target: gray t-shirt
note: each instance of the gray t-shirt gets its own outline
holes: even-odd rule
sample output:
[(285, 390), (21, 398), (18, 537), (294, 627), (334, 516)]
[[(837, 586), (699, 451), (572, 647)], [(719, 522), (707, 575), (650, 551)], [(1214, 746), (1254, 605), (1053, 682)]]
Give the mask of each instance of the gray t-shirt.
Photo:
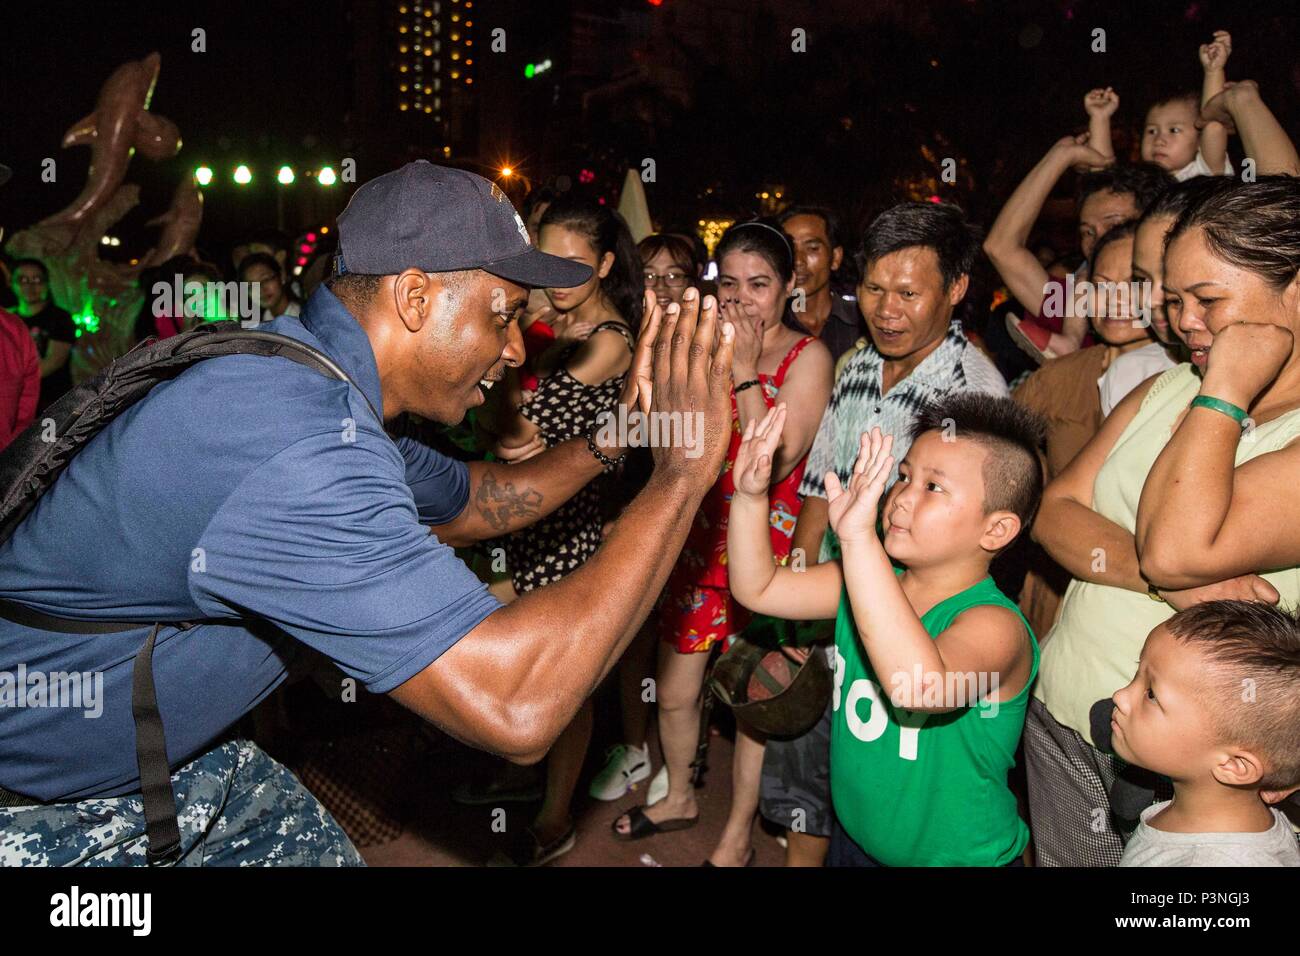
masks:
[(1152, 805), (1142, 812), (1141, 821), (1127, 845), (1119, 865), (1123, 867), (1186, 867), (1209, 866), (1252, 867), (1300, 866), (1300, 844), (1288, 820), (1280, 811), (1270, 808), (1275, 823), (1267, 831), (1255, 833), (1176, 833), (1163, 831), (1150, 826), (1148, 821), (1172, 802), (1164, 801)]

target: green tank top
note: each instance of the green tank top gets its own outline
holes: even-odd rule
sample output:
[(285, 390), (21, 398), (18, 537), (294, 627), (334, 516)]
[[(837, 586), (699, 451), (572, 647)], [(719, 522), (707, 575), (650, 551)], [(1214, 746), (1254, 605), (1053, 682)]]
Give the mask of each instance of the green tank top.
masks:
[(1032, 630), (1016, 604), (1003, 595), (989, 576), (973, 586), (936, 604), (920, 620), (932, 639), (948, 628), (960, 613), (975, 606), (994, 605), (1013, 610), (1025, 624), (1032, 645), (1033, 667), (1026, 685), (1011, 701), (983, 703), (979, 699), (995, 690), (990, 679), (971, 678), (946, 687), (947, 700), (969, 700), (972, 705), (944, 713), (923, 713), (897, 709), (889, 701), (889, 689), (881, 687), (859, 638), (846, 591), (842, 594), (836, 625), (830, 776), (834, 808), (842, 828), (865, 851), (886, 866), (1003, 866), (1020, 856), (1029, 840), (1029, 829), (1020, 817), (1007, 778), (1022, 731), (1031, 687), (1038, 668), (1039, 652)]

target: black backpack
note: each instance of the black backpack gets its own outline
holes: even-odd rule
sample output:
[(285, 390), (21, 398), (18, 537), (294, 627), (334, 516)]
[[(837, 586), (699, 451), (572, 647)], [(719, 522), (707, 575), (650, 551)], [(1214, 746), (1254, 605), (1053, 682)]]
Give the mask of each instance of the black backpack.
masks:
[[(288, 336), (242, 328), (237, 321), (212, 322), (166, 339), (143, 343), (110, 364), (92, 379), (76, 387), (45, 409), (44, 413), (0, 452), (0, 546), (7, 542), (73, 458), (114, 418), (145, 397), (155, 385), (173, 378), (200, 361), (228, 355), (278, 356), (305, 365), (328, 377), (356, 385), (332, 359), (316, 349)], [(165, 624), (187, 629), (202, 621), (126, 621), (80, 620), (52, 616), (16, 602), (0, 599), (0, 617), (31, 628), (73, 634), (119, 633), (145, 626), (153, 626), (133, 665), (132, 708), (136, 737), (136, 752), (146, 820), (149, 864), (172, 863), (180, 856), (180, 835), (152, 669), (152, 654), (158, 630)], [(36, 805), (42, 802), (0, 788), (0, 806)], [(366, 402), (382, 427), (382, 419), (367, 397)]]

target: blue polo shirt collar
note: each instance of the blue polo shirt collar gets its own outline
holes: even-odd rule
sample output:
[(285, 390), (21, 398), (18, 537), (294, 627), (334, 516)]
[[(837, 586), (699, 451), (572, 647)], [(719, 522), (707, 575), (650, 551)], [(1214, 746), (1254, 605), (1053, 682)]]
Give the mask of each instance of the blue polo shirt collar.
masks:
[(383, 416), (382, 397), (378, 368), (369, 339), (357, 320), (344, 304), (322, 284), (308, 300), (300, 317), (301, 324), (321, 343), (324, 350), (349, 376), (379, 413)]

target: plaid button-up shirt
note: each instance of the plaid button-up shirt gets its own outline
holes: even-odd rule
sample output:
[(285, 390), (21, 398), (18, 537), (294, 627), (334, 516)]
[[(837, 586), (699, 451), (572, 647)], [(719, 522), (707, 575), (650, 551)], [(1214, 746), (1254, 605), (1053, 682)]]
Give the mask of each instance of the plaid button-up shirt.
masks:
[[(882, 395), (883, 357), (870, 343), (849, 360), (839, 377), (809, 453), (804, 477), (799, 489), (801, 496), (826, 497), (824, 475), (831, 470), (847, 485), (857, 456), (861, 433), (875, 426), (894, 437), (893, 454), (896, 463), (889, 482), (897, 478), (897, 464), (906, 454), (910, 445), (909, 432), (917, 413), (927, 403), (954, 391), (971, 390), (1007, 397), (1007, 385), (990, 360), (964, 336), (960, 321), (954, 319), (940, 345), (910, 374)], [(839, 557), (838, 542), (829, 527), (821, 548), (821, 561)]]

